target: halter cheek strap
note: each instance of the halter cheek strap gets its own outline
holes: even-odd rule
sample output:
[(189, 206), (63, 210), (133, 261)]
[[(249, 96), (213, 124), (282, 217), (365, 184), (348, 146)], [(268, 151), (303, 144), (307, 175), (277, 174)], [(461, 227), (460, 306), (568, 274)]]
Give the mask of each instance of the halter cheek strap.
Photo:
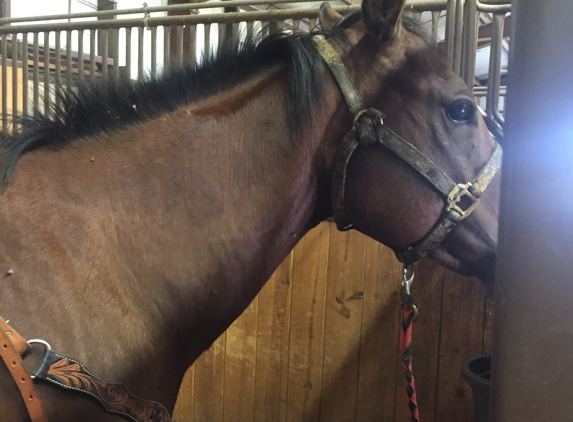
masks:
[(402, 159), (421, 175), (441, 193), (445, 200), (444, 211), (436, 224), (424, 237), (414, 244), (404, 247), (389, 245), (394, 251), (399, 260), (405, 265), (410, 265), (428, 254), (434, 247), (439, 245), (458, 223), (468, 217), (478, 204), (483, 193), (500, 167), (502, 159), (502, 149), (497, 142), (490, 158), (473, 181), (466, 183), (456, 183), (415, 147), (384, 125), (382, 113), (374, 108), (366, 110), (361, 98), (340, 57), (325, 39), (315, 39), (316, 46), (335, 79), (344, 98), (355, 117), (352, 129), (347, 133), (337, 153), (333, 169), (332, 196), (333, 215), (340, 231), (355, 228), (354, 224), (346, 215), (344, 205), (347, 165), (354, 151), (358, 146), (378, 143), (383, 145)]

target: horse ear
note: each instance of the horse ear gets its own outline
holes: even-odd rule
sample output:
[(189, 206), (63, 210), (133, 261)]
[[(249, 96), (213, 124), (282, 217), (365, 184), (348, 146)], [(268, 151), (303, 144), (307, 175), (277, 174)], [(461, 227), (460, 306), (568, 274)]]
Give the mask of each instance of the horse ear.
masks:
[(385, 40), (395, 37), (399, 32), (401, 28), (401, 20), (402, 12), (406, 0), (363, 0), (362, 9), (364, 21), (368, 30), (375, 35)]
[(342, 19), (342, 15), (332, 9), (331, 5), (328, 3), (321, 3), (318, 16), (319, 22), (323, 30), (328, 31), (332, 29), (336, 24), (336, 23)]

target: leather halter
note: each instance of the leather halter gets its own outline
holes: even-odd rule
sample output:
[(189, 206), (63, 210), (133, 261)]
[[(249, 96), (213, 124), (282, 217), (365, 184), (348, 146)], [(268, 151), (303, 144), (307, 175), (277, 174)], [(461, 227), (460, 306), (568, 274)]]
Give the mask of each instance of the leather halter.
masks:
[(357, 146), (380, 143), (393, 152), (408, 164), (436, 188), (441, 193), (445, 200), (443, 213), (435, 225), (423, 238), (411, 245), (404, 247), (390, 245), (399, 260), (407, 267), (426, 255), (435, 247), (439, 245), (458, 223), (468, 217), (478, 204), (481, 196), (501, 166), (502, 156), (502, 148), (497, 142), (490, 158), (473, 181), (466, 183), (456, 183), (415, 147), (384, 125), (382, 113), (376, 109), (366, 108), (339, 55), (325, 39), (314, 38), (317, 48), (337, 83), (342, 94), (354, 118), (353, 127), (346, 135), (338, 150), (333, 170), (332, 195), (332, 204), (335, 221), (339, 230), (358, 229), (346, 215), (344, 205), (347, 165)]

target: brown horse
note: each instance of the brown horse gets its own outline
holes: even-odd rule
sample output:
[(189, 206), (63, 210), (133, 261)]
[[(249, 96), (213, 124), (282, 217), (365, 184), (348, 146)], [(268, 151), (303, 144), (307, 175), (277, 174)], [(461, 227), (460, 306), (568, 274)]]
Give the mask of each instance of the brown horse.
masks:
[[(5, 142), (1, 175), (5, 189), (0, 198), (0, 314), (26, 338), (43, 338), (57, 351), (78, 359), (102, 379), (124, 382), (135, 395), (156, 400), (172, 411), (184, 372), (244, 310), (276, 268), (306, 232), (333, 214), (330, 200), (333, 162), (341, 141), (352, 126), (353, 117), (310, 36), (278, 35), (224, 52), (196, 69), (182, 69), (140, 84), (114, 83), (83, 88), (67, 97), (53, 116), (26, 121), (20, 133)], [(320, 13), (327, 40), (341, 56), (364, 103), (385, 113), (384, 123), (419, 149), (456, 182), (472, 181), (491, 156), (495, 144), (476, 109), (470, 88), (442, 63), (432, 45), (402, 16), (403, 0), (364, 0), (362, 14), (342, 18), (324, 6)], [(357, 147), (347, 167), (345, 213), (358, 229), (379, 241), (393, 245), (409, 245), (425, 235), (443, 213), (444, 199), (430, 184), (401, 159), (380, 144)], [(429, 254), (433, 259), (457, 272), (492, 279), (496, 244), (498, 180), (496, 176), (477, 209)], [(92, 398), (39, 381), (36, 385), (49, 421), (119, 421), (123, 418), (105, 413)], [(0, 413), (2, 422), (27, 421), (26, 408), (5, 366), (0, 363)], [(23, 361), (30, 370), (37, 364), (43, 348), (35, 346)]]

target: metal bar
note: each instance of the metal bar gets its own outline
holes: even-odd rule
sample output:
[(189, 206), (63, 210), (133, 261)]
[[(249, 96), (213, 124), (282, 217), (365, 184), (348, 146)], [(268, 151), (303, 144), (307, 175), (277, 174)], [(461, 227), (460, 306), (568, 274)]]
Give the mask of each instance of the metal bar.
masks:
[(297, 34), (300, 33), (300, 20), (298, 19), (293, 19), (293, 34)]
[(435, 11), (431, 12), (431, 27), (432, 37), (434, 40), (438, 40), (439, 32), (439, 23), (441, 15), (441, 11)]
[(152, 77), (156, 77), (157, 71), (157, 27), (151, 27), (150, 32), (151, 30), (151, 75)]
[(270, 34), (272, 34), (278, 31), (278, 21), (274, 20), (268, 23), (269, 31)]
[(417, 1), (407, 2), (405, 5), (404, 10), (412, 12), (439, 11), (446, 10), (448, 0), (443, 0), (441, 1)]
[(84, 79), (84, 32), (83, 30), (78, 30), (78, 57), (77, 61), (78, 75), (80, 82)]
[[(170, 39), (171, 27), (169, 26), (164, 26), (164, 57), (163, 70), (165, 71), (169, 69), (170, 65)], [(142, 52), (143, 54), (143, 50), (141, 50)]]
[(115, 80), (119, 80), (120, 73), (119, 58), (119, 29), (112, 29), (112, 38), (114, 46), (112, 52), (113, 65), (112, 70), (112, 76)]
[(177, 49), (176, 53), (177, 55), (177, 63), (180, 65), (184, 64), (183, 63), (183, 54), (184, 40), (183, 31), (184, 27), (182, 26), (177, 26), (176, 35), (177, 33), (177, 45), (176, 43)]
[(218, 50), (220, 50), (223, 46), (225, 42), (226, 25), (217, 24), (218, 34)]
[(138, 31), (138, 79), (139, 81), (143, 80), (144, 74), (144, 28), (139, 26)]
[[(481, 1), (477, 1), (477, 10), (484, 13), (505, 14), (511, 12), (511, 5), (508, 1), (504, 1), (502, 5), (502, 3), (497, 4), (493, 4), (494, 2), (493, 1), (489, 2)], [(491, 2), (492, 4), (486, 4)]]
[[(297, 9), (264, 11), (221, 13), (215, 14), (164, 16), (146, 19), (123, 19), (117, 20), (95, 21), (66, 22), (54, 24), (36, 25), (22, 25), (15, 27), (0, 27), (0, 34), (7, 33), (14, 33), (37, 30), (46, 31), (56, 31), (86, 29), (106, 29), (128, 27), (133, 27), (177, 25), (193, 24), (246, 22), (249, 21), (265, 21), (291, 19), (310, 19), (315, 21), (318, 14), (318, 9)], [(360, 10), (360, 6), (354, 5), (352, 6), (338, 6), (331, 8), (340, 13), (344, 14)]]
[(317, 21), (318, 20), (314, 17), (310, 18), (309, 19), (309, 32), (311, 32), (316, 29)]
[(572, 27), (573, 4), (572, 0), (520, 0), (515, 3), (512, 18), (511, 54), (509, 68), (514, 70), (509, 81), (505, 132), (503, 173), (495, 307), (492, 387), (492, 422), (543, 421), (562, 422), (571, 421), (572, 414), (567, 405), (573, 389), (573, 319), (571, 315), (573, 259), (573, 202), (571, 197), (573, 150), (571, 140), (573, 129), (573, 86), (570, 81), (573, 64)]
[(446, 44), (446, 62), (447, 66), (453, 69), (454, 63), (455, 47), (454, 49), (455, 39), (455, 26), (456, 14), (457, 0), (448, 0), (446, 12), (445, 40)]
[(462, 55), (463, 41), (463, 28), (464, 4), (464, 0), (456, 0), (456, 12), (454, 28), (454, 59), (452, 68), (456, 73), (460, 74), (461, 68)]
[[(500, 84), (503, 31), (505, 16), (503, 15), (494, 15), (492, 23), (492, 41), (490, 49), (490, 53), (488, 77), (486, 103), (486, 110), (487, 115), (499, 121), (500, 114), (499, 113), (499, 98)], [(501, 121), (503, 123), (503, 117)]]
[(95, 79), (96, 75), (95, 62), (96, 40), (96, 30), (91, 28), (90, 33), (90, 76), (92, 80)]
[[(128, 79), (132, 78), (131, 77), (131, 67), (132, 53), (131, 55), (132, 49), (132, 28), (125, 28), (126, 38), (126, 54), (125, 52), (126, 58), (126, 74)], [(153, 50), (152, 53), (153, 55)]]
[(283, 20), (278, 20), (280, 21), (276, 21), (276, 30), (278, 31), (282, 31), (284, 29), (284, 25), (285, 21)]
[(23, 100), (22, 103), (22, 115), (27, 116), (28, 114), (28, 100), (29, 102), (28, 93), (29, 82), (28, 55), (28, 33), (24, 33), (22, 40), (22, 50), (21, 48), (22, 56), (22, 60), (21, 58), (23, 72), (22, 83)]
[(196, 25), (190, 25), (189, 27), (190, 33), (189, 37), (190, 61), (192, 67), (195, 68), (197, 59), (196, 54), (197, 45), (196, 44), (196, 35), (197, 29)]
[(205, 60), (209, 60), (211, 55), (211, 49), (210, 44), (211, 44), (210, 40), (211, 28), (211, 24), (205, 24), (204, 27), (204, 47), (203, 56)]
[(18, 84), (18, 41), (15, 33), (12, 37), (11, 51), (12, 61), (12, 125), (12, 130), (14, 131), (17, 129), (16, 122), (14, 118), (18, 116), (18, 93), (19, 89)]
[(466, 0), (465, 7), (465, 13), (463, 25), (464, 32), (461, 65), (460, 73), (463, 80), (469, 87), (473, 87), (475, 76), (476, 52), (477, 45), (478, 15), (476, 7), (477, 0)]
[(2, 63), (2, 133), (5, 134), (7, 133), (8, 125), (8, 120), (7, 109), (8, 104), (7, 95), (8, 85), (7, 78), (8, 68), (7, 63), (8, 57), (7, 39), (7, 35), (3, 35), (0, 42), (0, 47), (2, 58), (1, 57)]
[(102, 51), (101, 56), (102, 60), (102, 77), (107, 80), (108, 72), (108, 52), (109, 54), (108, 47), (109, 47), (108, 43), (108, 39), (109, 29), (104, 29), (101, 35), (102, 35), (100, 39), (103, 45), (101, 47)]
[(266, 38), (269, 34), (269, 24), (268, 22), (264, 23), (265, 22), (261, 21), (261, 36), (262, 38)]
[(44, 32), (44, 79), (43, 77), (44, 87), (43, 99), (44, 105), (44, 112), (43, 114), (46, 118), (50, 116), (50, 68), (51, 63), (49, 41), (49, 32)]
[(238, 43), (240, 34), (240, 22), (236, 22), (231, 24), (232, 26), (232, 31), (233, 41), (236, 43)]
[(56, 109), (58, 108), (60, 103), (61, 87), (61, 32), (57, 31), (55, 34), (55, 103)]
[(246, 42), (249, 43), (253, 38), (253, 30), (254, 22), (251, 21), (246, 23), (247, 30), (246, 37)]
[(66, 92), (70, 93), (72, 86), (72, 79), (73, 75), (72, 70), (72, 31), (67, 31), (66, 34)]
[[(487, 93), (488, 87), (486, 86), (474, 86), (473, 90), (475, 95), (485, 96)], [(506, 93), (506, 88), (505, 86), (501, 86), (499, 92), (500, 96), (504, 96)]]
[[(81, 18), (95, 17), (99, 18), (106, 17), (112, 17), (121, 15), (140, 14), (162, 12), (188, 11), (202, 9), (228, 7), (236, 7), (254, 5), (268, 5), (290, 3), (305, 3), (309, 0), (231, 0), (229, 1), (215, 1), (207, 3), (190, 3), (178, 5), (150, 7), (82, 13), (50, 15), (46, 16), (23, 17), (17, 18), (4, 18), (0, 19), (0, 25), (8, 25), (12, 23), (32, 22), (56, 20), (71, 20)], [(430, 1), (410, 2), (406, 3), (405, 9), (409, 11), (417, 10), (421, 11), (444, 10), (446, 6), (446, 0), (440, 1)], [(481, 7), (493, 7), (486, 4), (480, 4)], [(502, 6), (507, 8), (507, 5)]]
[(33, 114), (36, 118), (39, 114), (39, 33), (34, 31), (33, 38)]

